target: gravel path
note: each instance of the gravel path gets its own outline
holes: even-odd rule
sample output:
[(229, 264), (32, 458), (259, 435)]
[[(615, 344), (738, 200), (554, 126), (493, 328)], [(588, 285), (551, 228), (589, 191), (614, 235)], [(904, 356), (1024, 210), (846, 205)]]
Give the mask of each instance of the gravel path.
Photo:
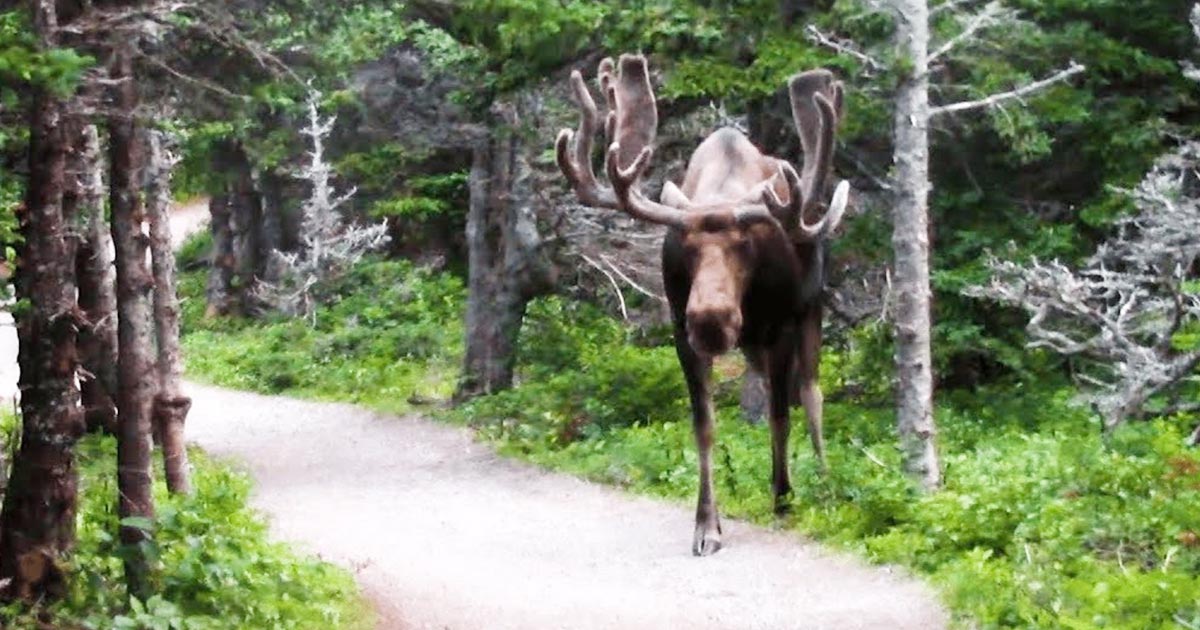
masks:
[[(381, 629), (525, 630), (658, 629), (941, 628), (947, 618), (929, 588), (888, 568), (872, 567), (795, 537), (725, 519), (725, 548), (712, 558), (691, 557), (692, 509), (637, 497), (500, 458), (461, 429), (416, 418), (385, 417), (348, 405), (300, 401), (188, 384), (195, 403), (188, 420), (189, 439), (212, 453), (242, 462), (256, 481), (253, 503), (269, 516), (274, 536), (354, 570), (379, 611)], [(15, 393), (16, 334), (0, 321), (0, 397)], [(173, 221), (177, 243), (204, 223), (205, 207), (199, 202), (181, 208)]]
[(945, 616), (928, 589), (885, 568), (869, 567), (800, 539), (726, 520), (726, 548), (711, 558), (693, 558), (690, 553), (691, 509), (638, 497), (499, 458), (463, 430), (420, 419), (381, 416), (353, 406), (263, 396), (192, 384), (189, 388), (196, 402), (189, 419), (189, 437), (213, 454), (241, 459), (256, 479), (255, 505), (270, 515), (275, 535), (355, 570), (368, 593), (379, 602), (388, 628), (518, 629), (665, 628), (933, 628), (945, 626)]

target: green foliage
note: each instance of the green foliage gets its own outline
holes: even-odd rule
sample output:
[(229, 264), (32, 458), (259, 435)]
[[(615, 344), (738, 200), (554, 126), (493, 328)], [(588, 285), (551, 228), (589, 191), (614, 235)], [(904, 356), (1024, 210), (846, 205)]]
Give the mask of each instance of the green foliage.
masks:
[(459, 418), (470, 418), (484, 433), (525, 445), (530, 451), (572, 441), (586, 435), (594, 436), (614, 426), (651, 425), (671, 420), (686, 412), (687, 395), (672, 347), (641, 348), (627, 344), (625, 331), (593, 306), (553, 298), (534, 301), (530, 306), (521, 335), (522, 386), (468, 403), (458, 411)]
[(20, 94), (20, 89), (32, 86), (45, 87), (58, 96), (68, 95), (75, 87), (82, 73), (94, 63), (93, 59), (70, 49), (60, 49), (40, 50), (26, 11), (0, 11), (0, 102), (7, 106), (13, 105)]
[(468, 198), (467, 193), (468, 175), (465, 171), (438, 175), (418, 176), (411, 178), (405, 183), (404, 191), (398, 196), (378, 201), (373, 204), (369, 212), (372, 218), (398, 218), (422, 221), (456, 212), (461, 215), (465, 213)]
[(145, 601), (127, 600), (116, 511), (116, 440), (110, 437), (90, 436), (79, 444), (80, 500), (76, 549), (71, 558), (72, 587), (66, 598), (41, 612), (48, 626), (26, 618), (14, 610), (7, 611), (11, 627), (49, 627), (125, 630), (160, 629), (181, 630), (287, 628), (368, 628), (371, 624), (351, 575), (328, 564), (296, 556), (283, 545), (268, 542), (267, 523), (247, 506), (250, 485), (245, 476), (196, 452), (192, 453), (194, 493), (188, 497), (169, 496), (162, 482), (155, 485), (156, 518), (145, 525), (155, 531), (150, 556), (155, 559), (154, 596)]
[(217, 384), (270, 393), (287, 392), (314, 397), (353, 400), (395, 411), (407, 410), (410, 399), (448, 396), (462, 347), (462, 313), (464, 294), (461, 282), (452, 276), (434, 274), (405, 262), (363, 263), (338, 282), (313, 322), (291, 319), (259, 321), (204, 317), (204, 276), (198, 272), (181, 276), (184, 349), (189, 373)]
[(176, 255), (177, 268), (181, 270), (190, 270), (207, 264), (213, 245), (213, 238), (210, 230), (201, 230), (188, 237), (180, 247)]

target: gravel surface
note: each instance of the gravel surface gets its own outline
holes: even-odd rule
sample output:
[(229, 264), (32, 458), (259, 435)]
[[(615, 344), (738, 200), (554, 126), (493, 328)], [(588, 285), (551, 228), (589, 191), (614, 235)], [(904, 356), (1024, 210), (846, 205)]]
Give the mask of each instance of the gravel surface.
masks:
[(188, 421), (190, 438), (213, 454), (242, 460), (256, 480), (254, 504), (271, 516), (274, 535), (356, 571), (368, 594), (378, 603), (386, 628), (520, 629), (681, 628), (939, 628), (947, 621), (931, 590), (891, 569), (866, 565), (802, 539), (729, 520), (724, 521), (726, 547), (712, 558), (691, 556), (692, 510), (685, 506), (641, 498), (497, 457), (487, 446), (474, 442), (468, 431), (413, 417), (386, 417), (352, 406), (263, 396), (189, 384), (195, 404)]

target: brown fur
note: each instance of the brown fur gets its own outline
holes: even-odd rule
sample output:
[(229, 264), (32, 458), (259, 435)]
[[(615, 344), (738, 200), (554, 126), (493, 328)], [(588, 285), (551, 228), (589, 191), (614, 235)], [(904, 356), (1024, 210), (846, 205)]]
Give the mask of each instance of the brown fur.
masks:
[[(699, 460), (700, 477), (693, 553), (706, 556), (721, 548), (721, 531), (713, 488), (711, 452), (714, 436), (714, 422), (710, 389), (713, 358), (740, 346), (752, 370), (767, 374), (772, 445), (772, 483), (777, 511), (786, 509), (791, 489), (787, 463), (790, 403), (803, 402), (814, 451), (823, 464), (821, 397), (817, 381), (821, 333), (824, 239), (840, 217), (846, 190), (839, 189), (842, 202), (829, 225), (793, 225), (792, 220), (819, 207), (833, 149), (833, 131), (842, 102), (841, 87), (826, 70), (800, 74), (790, 83), (794, 114), (806, 153), (803, 178), (782, 161), (764, 154), (739, 131), (724, 128), (711, 134), (693, 152), (681, 187), (666, 186), (660, 204), (642, 198), (638, 183), (650, 160), (657, 119), (645, 58), (623, 54), (615, 71), (609, 59), (600, 65), (600, 83), (610, 104), (608, 174), (613, 188), (601, 188), (590, 174), (590, 136), (575, 137), (575, 156), (570, 155), (571, 132), (562, 132), (556, 144), (560, 166), (582, 201), (603, 200), (598, 205), (619, 209), (639, 219), (672, 226), (664, 241), (662, 257), (664, 284), (671, 309), (676, 348), (690, 396)], [(585, 120), (580, 132), (588, 132), (596, 111), (588, 109), (590, 96), (579, 97)], [(571, 78), (577, 89), (583, 81), (576, 75)]]

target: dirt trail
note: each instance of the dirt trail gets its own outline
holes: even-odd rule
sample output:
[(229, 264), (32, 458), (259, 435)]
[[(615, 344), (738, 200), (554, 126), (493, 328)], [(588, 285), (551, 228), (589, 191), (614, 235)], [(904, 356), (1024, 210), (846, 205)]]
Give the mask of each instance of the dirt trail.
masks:
[(885, 568), (866, 566), (797, 538), (726, 520), (726, 548), (710, 559), (690, 556), (691, 514), (689, 508), (626, 495), (567, 476), (552, 474), (498, 457), (463, 430), (415, 418), (384, 417), (347, 405), (308, 402), (190, 385), (196, 403), (189, 419), (190, 438), (213, 454), (241, 459), (257, 481), (254, 504), (270, 515), (275, 534), (335, 562), (355, 568), (368, 593), (381, 602), (392, 627), (473, 629), (610, 628), (933, 628), (945, 625), (945, 617), (928, 589)]
[[(648, 629), (941, 628), (947, 618), (929, 588), (888, 568), (871, 567), (798, 538), (727, 520), (724, 550), (710, 558), (691, 557), (692, 512), (688, 507), (641, 498), (499, 458), (464, 430), (414, 418), (385, 417), (348, 405), (300, 401), (188, 384), (195, 403), (188, 422), (189, 439), (213, 454), (240, 460), (256, 480), (253, 503), (269, 517), (274, 536), (354, 570), (378, 609), (384, 629)], [(0, 393), (15, 390), (16, 331), (0, 323)], [(190, 204), (175, 214), (177, 244), (206, 219), (203, 204)]]

